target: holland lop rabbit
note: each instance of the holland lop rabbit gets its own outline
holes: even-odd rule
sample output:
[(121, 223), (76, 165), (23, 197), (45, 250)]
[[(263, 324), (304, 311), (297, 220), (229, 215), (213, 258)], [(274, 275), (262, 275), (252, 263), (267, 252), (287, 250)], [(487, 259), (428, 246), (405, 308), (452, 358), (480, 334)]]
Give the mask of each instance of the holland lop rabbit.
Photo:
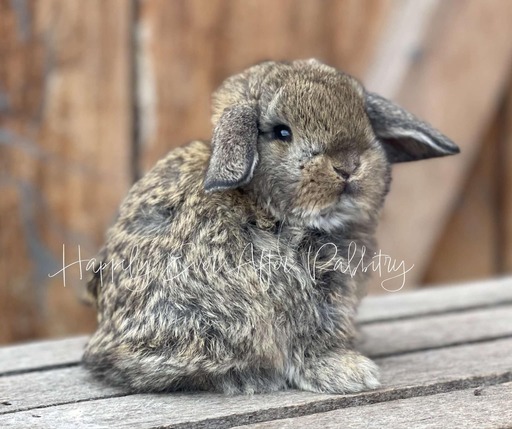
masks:
[(263, 62), (227, 79), (213, 95), (213, 141), (196, 141), (172, 151), (132, 187), (122, 205), (115, 225), (110, 230), (87, 288), (98, 309), (98, 327), (87, 346), (82, 362), (97, 376), (134, 391), (212, 390), (229, 394), (267, 392), (291, 387), (316, 392), (351, 393), (379, 386), (377, 365), (353, 349), (354, 315), (370, 271), (342, 269), (351, 248), (352, 256), (368, 262), (376, 250), (374, 235), (380, 211), (389, 188), (391, 164), (454, 154), (459, 150), (448, 138), (390, 101), (365, 90), (357, 80), (314, 59), (289, 62)]

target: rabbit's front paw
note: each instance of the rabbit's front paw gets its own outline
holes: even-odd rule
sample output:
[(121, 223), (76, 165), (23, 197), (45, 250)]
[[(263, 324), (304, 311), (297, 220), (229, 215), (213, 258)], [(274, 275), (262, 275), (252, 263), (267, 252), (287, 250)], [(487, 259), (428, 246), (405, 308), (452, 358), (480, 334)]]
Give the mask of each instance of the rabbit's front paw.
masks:
[(301, 389), (315, 392), (326, 393), (336, 393), (341, 394), (354, 393), (374, 389), (380, 386), (378, 379), (379, 375), (379, 371), (377, 365), (370, 359), (354, 351), (346, 351), (333, 352), (321, 357), (313, 357), (304, 363), (304, 367), (303, 371), (298, 371), (294, 380), (294, 384)]

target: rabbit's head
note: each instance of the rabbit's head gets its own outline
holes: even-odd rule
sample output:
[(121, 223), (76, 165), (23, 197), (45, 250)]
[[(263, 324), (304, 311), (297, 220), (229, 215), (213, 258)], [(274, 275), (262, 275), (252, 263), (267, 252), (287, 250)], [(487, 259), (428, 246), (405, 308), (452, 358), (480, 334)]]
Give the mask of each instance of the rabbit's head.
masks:
[(214, 95), (212, 153), (205, 179), (205, 189), (209, 192), (240, 188), (252, 193), (257, 201), (271, 211), (278, 219), (327, 230), (341, 226), (350, 221), (375, 219), (381, 207), (390, 182), (390, 165), (397, 162), (410, 161), (455, 154), (459, 150), (450, 140), (428, 125), (388, 100), (365, 90), (359, 82), (350, 76), (315, 60), (301, 60), (288, 63), (264, 62), (226, 80)]

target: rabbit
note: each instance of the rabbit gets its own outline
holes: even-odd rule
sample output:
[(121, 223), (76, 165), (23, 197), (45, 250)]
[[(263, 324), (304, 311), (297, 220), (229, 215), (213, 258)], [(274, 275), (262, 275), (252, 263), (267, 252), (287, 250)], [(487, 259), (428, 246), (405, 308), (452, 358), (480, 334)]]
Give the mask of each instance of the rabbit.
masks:
[(195, 141), (173, 150), (132, 187), (121, 206), (117, 220), (110, 229), (87, 286), (98, 312), (98, 327), (86, 346), (82, 363), (97, 377), (133, 392), (214, 391), (230, 395), (270, 392), (290, 388), (323, 393), (347, 394), (379, 387), (379, 372), (375, 363), (354, 349), (355, 317), (370, 271), (341, 269), (351, 248), (352, 256), (368, 263), (376, 250), (375, 229), (391, 181), (391, 164), (456, 154), (460, 149), (445, 136), (389, 100), (366, 90), (354, 77), (313, 59), (287, 62), (266, 61), (226, 79), (213, 95), (212, 110), (213, 135), (211, 142)]

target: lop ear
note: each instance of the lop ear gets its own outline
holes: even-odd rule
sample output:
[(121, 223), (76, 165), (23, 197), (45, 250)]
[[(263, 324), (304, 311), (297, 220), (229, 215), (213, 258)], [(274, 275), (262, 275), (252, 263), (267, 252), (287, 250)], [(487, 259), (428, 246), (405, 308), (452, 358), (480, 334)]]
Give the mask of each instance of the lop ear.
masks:
[(237, 188), (246, 184), (251, 180), (253, 172), (258, 160), (257, 148), (258, 130), (258, 117), (255, 107), (248, 105), (237, 105), (224, 109), (214, 128), (212, 143), (212, 153), (206, 173), (204, 187), (207, 192)]
[(419, 160), (456, 154), (461, 151), (452, 141), (435, 129), (392, 102), (374, 93), (366, 92), (366, 110), (375, 133), (382, 143), (390, 162), (394, 163)]

